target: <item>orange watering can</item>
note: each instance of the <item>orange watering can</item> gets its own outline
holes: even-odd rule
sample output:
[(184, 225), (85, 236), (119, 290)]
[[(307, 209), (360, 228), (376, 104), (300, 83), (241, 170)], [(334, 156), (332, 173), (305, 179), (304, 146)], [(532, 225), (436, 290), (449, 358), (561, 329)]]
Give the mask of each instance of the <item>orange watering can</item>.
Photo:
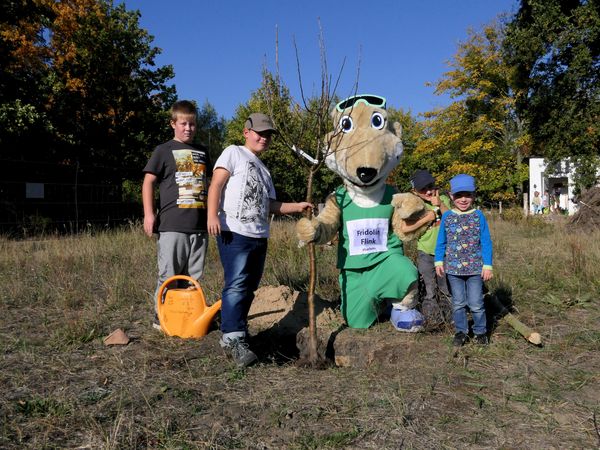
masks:
[[(184, 338), (198, 338), (206, 335), (214, 317), (221, 307), (222, 300), (219, 300), (212, 305), (207, 305), (203, 291), (199, 283), (191, 277), (183, 275), (177, 275), (169, 278), (160, 286), (157, 296), (157, 312), (162, 330), (169, 336), (178, 336)], [(186, 280), (194, 285), (189, 288), (183, 289), (177, 288), (168, 290), (168, 285), (175, 280)]]

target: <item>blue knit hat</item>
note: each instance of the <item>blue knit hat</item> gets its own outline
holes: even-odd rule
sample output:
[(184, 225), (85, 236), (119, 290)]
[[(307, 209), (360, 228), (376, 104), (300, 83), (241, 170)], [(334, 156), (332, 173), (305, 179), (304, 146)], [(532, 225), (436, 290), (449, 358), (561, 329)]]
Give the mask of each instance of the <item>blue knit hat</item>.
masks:
[(458, 174), (450, 180), (450, 191), (453, 195), (459, 192), (475, 192), (476, 190), (475, 184), (475, 180), (472, 176), (465, 174)]

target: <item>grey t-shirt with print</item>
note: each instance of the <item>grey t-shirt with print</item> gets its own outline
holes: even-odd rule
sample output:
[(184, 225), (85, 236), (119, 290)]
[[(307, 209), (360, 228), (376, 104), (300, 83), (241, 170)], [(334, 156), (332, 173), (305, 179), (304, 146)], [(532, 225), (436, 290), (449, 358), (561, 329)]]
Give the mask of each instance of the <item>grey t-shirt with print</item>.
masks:
[(208, 185), (208, 178), (213, 174), (207, 149), (190, 145), (175, 140), (171, 140), (156, 147), (150, 159), (144, 168), (144, 172), (156, 175), (159, 188), (160, 199), (156, 227), (156, 231), (161, 232), (170, 231), (188, 233), (207, 232), (207, 214), (206, 209)]

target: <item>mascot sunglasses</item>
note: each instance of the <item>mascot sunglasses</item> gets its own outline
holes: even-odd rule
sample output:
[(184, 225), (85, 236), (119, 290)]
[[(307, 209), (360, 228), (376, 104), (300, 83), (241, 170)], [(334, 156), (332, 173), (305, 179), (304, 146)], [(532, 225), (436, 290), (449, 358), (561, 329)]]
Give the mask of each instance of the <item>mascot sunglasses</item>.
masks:
[(348, 108), (352, 107), (358, 103), (363, 103), (372, 106), (381, 108), (386, 110), (386, 99), (383, 97), (375, 95), (357, 95), (355, 96), (349, 97), (344, 100), (340, 102), (336, 106), (336, 110), (340, 112)]

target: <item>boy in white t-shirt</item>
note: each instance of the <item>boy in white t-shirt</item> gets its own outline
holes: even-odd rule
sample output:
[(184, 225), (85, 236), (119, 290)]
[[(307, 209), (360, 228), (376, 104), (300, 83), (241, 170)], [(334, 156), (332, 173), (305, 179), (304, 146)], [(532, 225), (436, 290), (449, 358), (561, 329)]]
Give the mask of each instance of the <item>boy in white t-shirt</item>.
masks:
[(267, 239), (269, 235), (269, 213), (288, 214), (302, 212), (313, 206), (308, 202), (284, 203), (277, 201), (270, 173), (258, 156), (267, 149), (276, 130), (269, 116), (259, 113), (252, 113), (246, 121), (243, 132), (245, 140), (245, 146), (232, 145), (224, 149), (214, 165), (213, 174), (208, 193), (208, 233), (216, 238), (224, 274), (224, 286), (222, 294), (221, 330), (223, 334), (220, 344), (240, 368), (256, 362), (257, 357), (247, 346), (247, 315), (262, 276), (267, 252)]

